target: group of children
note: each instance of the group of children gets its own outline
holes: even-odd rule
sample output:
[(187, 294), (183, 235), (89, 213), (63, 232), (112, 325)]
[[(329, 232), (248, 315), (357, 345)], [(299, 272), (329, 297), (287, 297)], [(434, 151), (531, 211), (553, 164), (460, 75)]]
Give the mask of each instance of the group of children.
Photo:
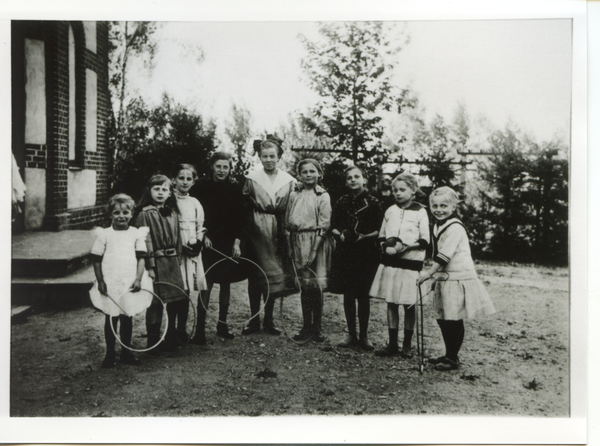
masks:
[[(283, 223), (287, 259), (291, 262), (293, 276), (300, 289), (303, 327), (293, 340), (322, 342), (321, 325), (324, 289), (341, 294), (349, 333), (337, 346), (344, 348), (355, 345), (369, 351), (375, 350), (368, 336), (371, 297), (384, 299), (387, 303), (389, 342), (384, 348), (375, 351), (375, 355), (411, 357), (411, 342), (414, 330), (418, 287), (428, 279), (439, 277), (444, 271), (444, 281), (436, 281), (433, 306), (446, 348), (444, 356), (428, 359), (438, 371), (458, 369), (458, 355), (464, 336), (463, 320), (494, 313), (494, 306), (476, 275), (470, 252), (467, 232), (455, 213), (459, 195), (447, 186), (433, 191), (430, 197), (430, 210), (435, 220), (431, 238), (428, 214), (425, 206), (415, 201), (418, 185), (415, 177), (407, 172), (396, 176), (391, 185), (395, 204), (383, 213), (379, 201), (366, 191), (367, 177), (361, 168), (352, 165), (343, 172), (348, 193), (331, 206), (329, 194), (319, 185), (324, 173), (318, 161), (306, 158), (297, 165), (298, 181), (291, 186)], [(186, 326), (189, 293), (208, 289), (200, 252), (204, 236), (204, 211), (197, 199), (189, 196), (189, 191), (197, 178), (195, 168), (185, 164), (180, 166), (173, 180), (161, 175), (152, 177), (137, 208), (128, 196), (120, 194), (110, 199), (108, 208), (112, 226), (101, 233), (92, 250), (97, 283), (91, 293), (94, 304), (106, 313), (105, 331), (108, 350), (102, 367), (112, 367), (115, 362), (115, 341), (111, 327), (120, 319), (122, 344), (131, 346), (131, 315), (146, 309), (148, 348), (159, 344), (163, 305), (158, 299), (136, 292), (142, 289), (154, 290), (166, 304), (169, 321), (161, 348), (172, 352), (187, 340)], [(424, 271), (425, 251), (433, 241), (433, 266)], [(404, 308), (404, 335), (401, 348), (398, 344), (400, 305)], [(139, 360), (123, 347), (120, 359), (123, 363), (138, 364)], [(233, 252), (240, 256), (239, 241), (236, 237)], [(128, 226), (135, 213), (134, 227)], [(257, 331), (250, 326), (245, 334)]]
[[(204, 235), (204, 211), (198, 200), (189, 196), (189, 191), (198, 177), (195, 168), (187, 164), (181, 164), (173, 180), (163, 175), (155, 175), (151, 178), (137, 207), (132, 198), (124, 194), (118, 194), (109, 199), (108, 210), (112, 225), (101, 230), (91, 252), (97, 282), (90, 292), (92, 303), (106, 313), (105, 332), (107, 352), (101, 367), (108, 368), (115, 365), (115, 336), (113, 330), (120, 320), (120, 340), (125, 347), (121, 349), (120, 362), (135, 365), (141, 363), (126, 346), (131, 348), (132, 316), (146, 310), (147, 347), (150, 354), (156, 354), (159, 350), (174, 351), (189, 339), (186, 329), (189, 307), (188, 294), (207, 288), (200, 252)], [(161, 337), (161, 327), (165, 305), (168, 316), (168, 323), (165, 334)], [(133, 226), (128, 225), (133, 218)]]

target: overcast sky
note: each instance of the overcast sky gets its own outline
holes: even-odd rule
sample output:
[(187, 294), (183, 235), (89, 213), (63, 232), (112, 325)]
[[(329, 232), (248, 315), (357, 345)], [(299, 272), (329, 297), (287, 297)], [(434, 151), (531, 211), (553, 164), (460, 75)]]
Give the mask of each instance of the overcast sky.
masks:
[[(570, 122), (572, 48), (570, 19), (549, 20), (399, 21), (410, 37), (410, 43), (399, 53), (395, 81), (401, 87), (410, 86), (426, 109), (428, 119), (438, 113), (449, 119), (461, 101), (471, 116), (483, 114), (500, 128), (510, 119), (540, 140), (549, 139), (558, 134), (568, 139)], [(305, 53), (297, 34), (301, 33), (312, 39), (319, 38), (316, 22), (163, 22), (157, 34), (161, 46), (150, 86), (140, 79), (138, 84), (142, 93), (158, 100), (163, 92), (215, 119), (221, 125), (228, 116), (232, 102), (245, 105), (252, 113), (256, 132), (271, 131), (292, 112), (305, 109), (316, 101), (317, 97), (302, 79), (300, 63)], [(189, 49), (190, 45), (203, 48), (204, 60), (197, 62), (197, 52)]]

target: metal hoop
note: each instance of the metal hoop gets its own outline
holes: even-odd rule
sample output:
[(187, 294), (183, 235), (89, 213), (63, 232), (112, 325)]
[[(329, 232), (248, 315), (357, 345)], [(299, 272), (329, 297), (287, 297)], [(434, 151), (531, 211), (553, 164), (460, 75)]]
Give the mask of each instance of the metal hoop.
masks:
[[(261, 300), (261, 304), (260, 308), (257, 313), (251, 315), (251, 317), (243, 322), (244, 326), (250, 322), (253, 319), (263, 313), (267, 302), (271, 298), (270, 293), (270, 286), (267, 274), (257, 263), (245, 257), (241, 256), (234, 260), (243, 260), (248, 262), (256, 266), (262, 273), (265, 279), (265, 282), (267, 286), (267, 296), (265, 300)], [(210, 266), (204, 273), (204, 279), (210, 270), (218, 264), (227, 260), (233, 261), (232, 257), (225, 256), (224, 254), (217, 250), (212, 249), (216, 252), (222, 255), (224, 258), (217, 261)], [(208, 308), (204, 304), (201, 295), (199, 295), (199, 302), (207, 315), (208, 313)], [(225, 324), (226, 322), (220, 320), (217, 315), (217, 322)]]
[[(122, 343), (119, 334), (118, 336), (114, 327), (112, 319), (113, 317), (109, 315), (111, 329), (118, 343), (123, 347), (129, 350), (134, 352), (143, 353), (151, 350), (157, 347), (160, 343), (164, 341), (165, 335), (166, 337), (167, 328), (164, 329), (162, 334), (156, 344), (150, 347), (143, 349), (135, 349), (132, 347), (127, 346)], [(166, 318), (166, 327), (168, 327), (168, 314), (166, 310), (167, 305), (157, 294), (152, 291), (145, 289), (140, 289), (140, 291), (144, 291), (151, 294), (160, 301), (163, 306), (163, 313)], [(125, 316), (130, 317), (114, 300), (109, 296), (110, 299), (123, 311)], [(119, 298), (126, 294), (132, 290), (127, 290), (119, 296)]]
[(197, 326), (197, 310), (189, 294), (184, 290), (178, 286), (168, 282), (164, 282), (158, 281), (153, 283), (155, 284), (163, 285), (169, 285), (179, 290), (186, 296), (189, 303), (192, 307), (193, 321), (192, 325), (192, 329), (187, 341), (185, 343), (189, 343), (195, 333)]

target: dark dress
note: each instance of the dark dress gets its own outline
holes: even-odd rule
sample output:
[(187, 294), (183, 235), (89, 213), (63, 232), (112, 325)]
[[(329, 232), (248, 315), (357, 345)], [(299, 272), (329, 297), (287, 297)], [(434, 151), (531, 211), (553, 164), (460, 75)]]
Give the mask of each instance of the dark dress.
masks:
[[(195, 195), (204, 209), (206, 234), (211, 241), (215, 249), (230, 257), (234, 242), (236, 238), (242, 240), (243, 222), (243, 204), (241, 186), (228, 180), (221, 182), (216, 182), (210, 177), (199, 182)], [(205, 249), (201, 252), (204, 270), (208, 272), (206, 276), (208, 282), (221, 284), (238, 282), (246, 279), (245, 269), (241, 262), (237, 264), (229, 260), (222, 261), (217, 266), (211, 267), (217, 262), (225, 258), (213, 249)], [(244, 252), (242, 245), (242, 257)]]
[[(338, 241), (333, 259), (330, 287), (330, 292), (347, 294), (352, 293), (359, 297), (368, 298), (368, 293), (380, 261), (380, 250), (377, 245), (377, 238), (373, 237), (359, 242), (344, 242)], [(383, 217), (381, 206), (378, 200), (365, 191), (355, 198), (350, 194), (342, 196), (333, 207), (331, 230), (336, 229), (341, 232), (352, 229), (361, 234), (368, 234), (379, 230)]]
[(145, 207), (136, 217), (134, 227), (149, 227), (150, 231), (146, 239), (147, 252), (146, 269), (155, 268), (156, 272), (155, 282), (163, 282), (170, 283), (176, 286), (164, 285), (155, 285), (155, 292), (167, 303), (187, 299), (186, 295), (179, 290), (184, 288), (180, 265), (180, 259), (182, 252), (181, 239), (179, 229), (179, 221), (177, 212), (167, 207), (160, 208), (150, 205)]

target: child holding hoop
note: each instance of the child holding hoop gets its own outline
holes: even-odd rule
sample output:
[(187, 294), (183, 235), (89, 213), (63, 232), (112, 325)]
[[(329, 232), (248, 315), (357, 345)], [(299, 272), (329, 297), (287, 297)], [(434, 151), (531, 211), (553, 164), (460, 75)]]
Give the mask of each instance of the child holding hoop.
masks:
[[(370, 314), (370, 301), (369, 290), (379, 265), (380, 253), (376, 241), (383, 215), (380, 202), (366, 191), (367, 177), (363, 169), (356, 166), (350, 166), (344, 170), (344, 180), (349, 193), (338, 200), (333, 208), (332, 223), (332, 233), (338, 240), (334, 257), (330, 291), (343, 294), (343, 305), (349, 334), (339, 343), (337, 347), (346, 348), (357, 345), (368, 351), (375, 349), (367, 337)], [(358, 316), (359, 332), (357, 337), (356, 320)]]
[[(151, 278), (156, 282), (162, 282), (174, 285), (154, 284), (155, 291), (167, 305), (168, 323), (167, 331), (164, 342), (160, 346), (163, 351), (175, 351), (183, 342), (177, 337), (177, 331), (181, 332), (185, 327), (189, 305), (187, 296), (181, 291), (184, 287), (180, 266), (182, 247), (176, 198), (173, 195), (173, 188), (171, 180), (163, 175), (154, 175), (149, 181), (138, 206), (140, 210), (135, 220), (135, 226), (140, 227), (146, 226), (150, 229), (146, 241), (148, 256), (146, 260), (146, 267)], [(160, 331), (163, 313), (163, 307), (156, 297), (146, 312), (146, 324), (148, 335), (148, 348), (156, 345), (160, 338)], [(150, 351), (155, 354), (156, 349)]]
[[(148, 293), (138, 292), (142, 289), (152, 290), (152, 282), (145, 270), (144, 261), (146, 254), (145, 240), (148, 233), (148, 227), (136, 228), (130, 227), (129, 223), (132, 217), (135, 204), (132, 198), (124, 194), (117, 194), (108, 200), (108, 213), (111, 220), (111, 227), (98, 230), (98, 236), (91, 250), (91, 255), (96, 281), (90, 292), (90, 297), (94, 306), (106, 313), (104, 329), (107, 351), (101, 367), (106, 369), (115, 365), (115, 335), (113, 331), (120, 320), (120, 333), (122, 345), (131, 347), (132, 327), (132, 316), (139, 313), (149, 307), (152, 301), (152, 295)], [(126, 348), (121, 348), (120, 363), (139, 365), (140, 361)]]
[(437, 272), (445, 272), (448, 276), (446, 280), (435, 282), (434, 307), (446, 349), (445, 355), (437, 358), (430, 358), (428, 363), (435, 364), (435, 370), (442, 371), (456, 370), (459, 365), (458, 353), (464, 338), (464, 319), (470, 319), (495, 313), (495, 308), (484, 287), (477, 277), (470, 250), (468, 235), (464, 226), (454, 213), (459, 200), (458, 194), (451, 188), (444, 186), (433, 191), (430, 197), (430, 209), (436, 221), (433, 230), (434, 262), (431, 268), (421, 271), (418, 278), (418, 285), (430, 278)]
[(327, 278), (330, 267), (333, 244), (327, 233), (330, 227), (331, 207), (329, 194), (318, 183), (324, 174), (320, 165), (315, 159), (304, 159), (298, 163), (297, 170), (301, 180), (292, 191), (286, 212), (285, 221), (286, 236), (288, 245), (289, 255), (294, 265), (294, 270), (300, 282), (301, 294), (301, 304), (303, 316), (303, 327), (299, 333), (293, 337), (293, 341), (306, 341), (323, 342), (325, 338), (321, 334), (321, 322), (323, 305), (322, 292), (327, 287)]
[[(204, 209), (197, 199), (189, 195), (190, 188), (194, 185), (198, 177), (196, 169), (191, 164), (178, 164), (174, 179), (174, 190), (179, 212), (179, 224), (182, 246), (181, 269), (184, 285), (184, 290), (188, 292), (189, 296), (198, 295), (200, 291), (208, 289), (202, 261), (200, 253), (204, 235)], [(189, 305), (185, 309), (181, 308), (181, 320), (178, 321), (177, 332), (178, 339), (185, 343), (189, 340), (185, 324), (187, 320)]]
[[(398, 354), (405, 358), (412, 357), (411, 346), (416, 314), (415, 307), (417, 296), (416, 280), (423, 266), (425, 251), (430, 241), (428, 216), (424, 206), (414, 201), (418, 186), (416, 178), (408, 172), (399, 175), (392, 181), (392, 191), (396, 203), (386, 210), (379, 236), (382, 258), (370, 291), (371, 296), (383, 298), (388, 303), (387, 314), (389, 333), (389, 342), (387, 346), (375, 352), (376, 356), (392, 356)], [(399, 305), (404, 305), (404, 337), (401, 352), (398, 347)]]

